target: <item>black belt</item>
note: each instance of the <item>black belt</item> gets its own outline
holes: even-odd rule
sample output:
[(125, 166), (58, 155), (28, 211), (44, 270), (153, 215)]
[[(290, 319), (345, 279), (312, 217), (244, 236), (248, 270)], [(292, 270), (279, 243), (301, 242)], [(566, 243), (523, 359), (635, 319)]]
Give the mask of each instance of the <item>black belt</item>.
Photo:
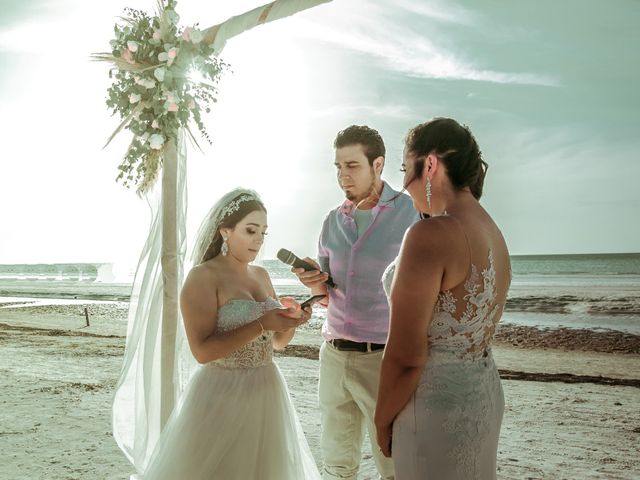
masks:
[(335, 339), (327, 341), (337, 349), (342, 351), (346, 351), (369, 352), (374, 351), (381, 350), (385, 348), (385, 344), (372, 343), (368, 342), (356, 342), (348, 340), (342, 339)]

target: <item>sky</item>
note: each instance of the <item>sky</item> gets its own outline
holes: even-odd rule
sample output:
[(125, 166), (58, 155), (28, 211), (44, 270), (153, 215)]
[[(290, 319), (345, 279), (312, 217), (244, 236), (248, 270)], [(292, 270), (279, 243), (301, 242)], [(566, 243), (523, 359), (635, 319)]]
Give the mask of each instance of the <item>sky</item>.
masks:
[[(325, 215), (344, 200), (335, 178), (332, 141), (338, 131), (352, 124), (365, 124), (380, 130), (388, 151), (383, 176), (395, 189), (401, 187), (400, 167), (404, 137), (410, 128), (435, 116), (450, 116), (471, 127), (489, 165), (482, 203), (502, 229), (512, 254), (546, 254), (640, 252), (640, 64), (637, 57), (640, 45), (640, 1), (581, 0), (525, 2), (490, 0), (483, 2), (395, 0), (336, 0), (290, 18), (258, 27), (229, 41), (221, 56), (231, 67), (221, 81), (218, 103), (205, 122), (214, 145), (188, 151), (188, 233), (192, 233), (217, 197), (239, 185), (259, 191), (269, 211), (269, 231), (262, 258), (271, 258), (283, 247), (303, 256), (315, 256), (318, 233)], [(119, 122), (106, 110), (107, 64), (89, 62), (89, 54), (107, 50), (114, 24), (125, 6), (152, 11), (156, 3), (150, 0), (87, 2), (79, 0), (2, 0), (0, 19), (0, 206), (0, 264), (108, 262), (134, 268), (148, 232), (151, 216), (147, 202), (115, 181), (118, 166), (131, 137), (124, 131), (106, 149), (101, 148)], [(263, 3), (251, 0), (204, 2), (179, 0), (180, 24), (208, 27)]]

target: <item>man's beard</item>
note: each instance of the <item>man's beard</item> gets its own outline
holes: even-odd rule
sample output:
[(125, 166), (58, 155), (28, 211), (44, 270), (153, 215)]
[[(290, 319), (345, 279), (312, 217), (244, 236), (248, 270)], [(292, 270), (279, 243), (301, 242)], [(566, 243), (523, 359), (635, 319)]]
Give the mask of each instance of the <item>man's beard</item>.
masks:
[(372, 196), (375, 191), (375, 177), (374, 177), (365, 193), (361, 195), (357, 195), (351, 192), (344, 192), (347, 199), (356, 204), (356, 207), (361, 203)]

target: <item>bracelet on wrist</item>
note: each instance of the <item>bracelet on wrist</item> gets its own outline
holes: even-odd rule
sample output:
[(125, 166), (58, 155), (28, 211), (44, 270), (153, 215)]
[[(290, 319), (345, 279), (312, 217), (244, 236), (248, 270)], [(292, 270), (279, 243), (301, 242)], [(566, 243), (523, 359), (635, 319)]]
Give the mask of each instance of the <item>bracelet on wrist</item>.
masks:
[(264, 339), (266, 338), (265, 331), (264, 327), (263, 327), (262, 323), (259, 319), (255, 320), (257, 321), (261, 329), (260, 336)]

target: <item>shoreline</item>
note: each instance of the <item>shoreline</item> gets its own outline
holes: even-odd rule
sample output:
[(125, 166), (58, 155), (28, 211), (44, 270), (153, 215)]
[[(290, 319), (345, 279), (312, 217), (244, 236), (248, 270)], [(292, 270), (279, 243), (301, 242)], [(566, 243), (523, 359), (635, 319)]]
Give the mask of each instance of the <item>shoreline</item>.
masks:
[[(34, 299), (0, 298), (0, 322), (20, 326), (30, 326), (35, 328), (73, 330), (82, 330), (98, 334), (126, 337), (129, 303), (120, 301), (98, 301), (75, 300), (39, 301)], [(553, 325), (545, 318), (540, 318), (538, 324), (525, 317), (514, 323), (512, 313), (507, 311), (495, 330), (494, 345), (499, 346), (509, 345), (521, 348), (628, 354), (640, 354), (640, 335), (617, 329), (599, 327), (587, 328), (576, 326), (568, 326), (569, 322)], [(324, 314), (323, 310), (314, 313), (310, 323), (299, 327), (293, 342), (319, 346), (322, 342), (320, 327)], [(85, 326), (84, 308), (89, 312), (90, 327)]]
[[(579, 383), (639, 387), (640, 383), (640, 336), (615, 330), (536, 326), (500, 322), (497, 327), (492, 349), (502, 378), (508, 380), (567, 383)], [(52, 302), (32, 302), (14, 298), (0, 299), (0, 334), (6, 335), (12, 332), (30, 333), (52, 337), (85, 337), (110, 339), (122, 345), (122, 356), (126, 335), (129, 303), (125, 302), (86, 302), (81, 300)], [(276, 357), (291, 357), (317, 361), (319, 348), (323, 341), (320, 331), (321, 315), (314, 314), (313, 323), (299, 327), (291, 343), (284, 352), (275, 352)], [(90, 310), (90, 327), (85, 326), (84, 307)]]
[[(601, 385), (640, 387), (640, 370), (633, 376), (633, 370), (628, 371), (631, 376), (620, 372), (610, 377), (602, 374), (594, 375), (588, 375), (584, 373), (569, 373), (565, 371), (531, 371), (531, 369), (521, 368), (516, 370), (503, 368), (498, 368), (502, 380), (515, 380), (539, 382), (586, 383)], [(43, 335), (51, 337), (84, 337), (119, 340), (123, 341), (126, 337), (119, 335), (94, 333), (80, 330), (70, 330), (55, 328), (45, 328), (23, 325), (15, 325), (4, 323), (0, 320), (0, 338), (10, 332), (20, 332), (28, 334)], [(319, 357), (319, 345), (310, 345), (299, 340), (288, 345), (281, 351), (274, 351), (274, 358), (288, 357), (318, 361)], [(625, 363), (625, 358), (640, 367), (640, 355), (636, 353), (613, 351), (615, 352), (603, 352), (620, 357), (620, 363)], [(555, 356), (562, 356), (567, 350), (552, 348), (541, 348), (540, 351), (551, 353), (555, 352)], [(503, 359), (505, 352), (504, 346), (499, 343), (493, 347), (499, 359)], [(536, 350), (535, 346), (527, 346), (517, 345), (520, 350)], [(124, 344), (122, 344), (120, 354), (124, 356)], [(581, 352), (590, 352), (581, 350)]]
[[(597, 296), (585, 296), (582, 286), (535, 286), (536, 294), (531, 293), (531, 286), (512, 285), (507, 299), (505, 311), (511, 313), (568, 314), (575, 313), (613, 315), (640, 315), (640, 296), (636, 287), (620, 289), (602, 286)], [(84, 291), (75, 284), (67, 292), (63, 289), (55, 289), (38, 291), (31, 288), (7, 290), (0, 287), (0, 306), (4, 304), (2, 300), (9, 299), (16, 302), (37, 303), (45, 301), (80, 302), (129, 302), (131, 285), (125, 284), (110, 284), (105, 287), (122, 290), (100, 293), (94, 290)], [(291, 291), (291, 285), (275, 285), (279, 296), (292, 296), (300, 301), (306, 298), (306, 294), (300, 294), (297, 290)]]

